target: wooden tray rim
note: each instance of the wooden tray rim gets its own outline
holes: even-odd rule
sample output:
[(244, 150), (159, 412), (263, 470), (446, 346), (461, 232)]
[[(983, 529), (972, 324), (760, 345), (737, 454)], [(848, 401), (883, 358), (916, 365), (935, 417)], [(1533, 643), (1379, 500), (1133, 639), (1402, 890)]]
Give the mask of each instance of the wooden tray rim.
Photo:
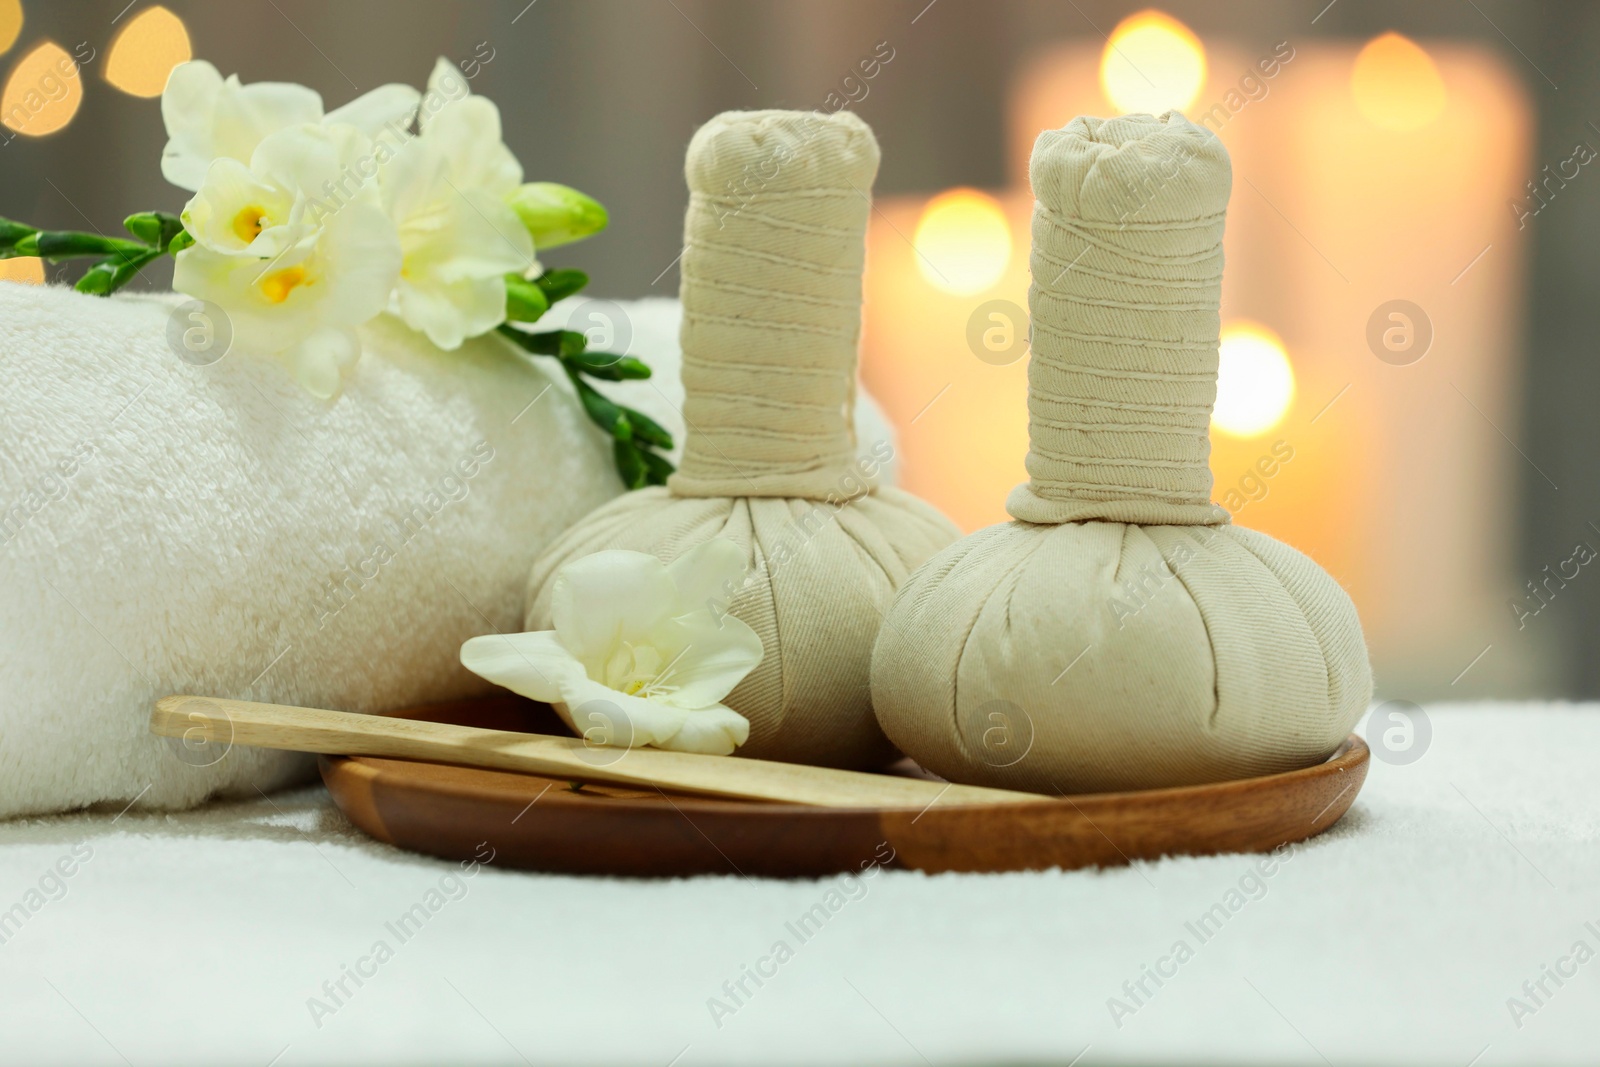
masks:
[[(941, 807), (936, 801), (920, 810), (930, 814), (1028, 808), (1057, 805), (1096, 809), (1112, 806), (1125, 810), (1129, 806), (1180, 804), (1186, 797), (1209, 798), (1284, 784), (1292, 781), (1341, 774), (1364, 767), (1370, 759), (1370, 750), (1364, 739), (1352, 732), (1326, 760), (1307, 767), (1259, 776), (1192, 785), (1128, 791), (1044, 796), (1044, 802), (948, 805)], [(578, 796), (563, 788), (558, 795), (552, 788), (545, 802), (589, 803), (602, 799), (610, 809), (656, 811), (662, 799), (682, 799), (691, 802), (697, 811), (748, 812), (752, 806), (781, 807), (792, 815), (845, 816), (916, 811), (915, 807), (892, 806), (852, 807), (776, 804), (752, 800), (733, 800), (699, 794), (659, 791), (659, 797)], [(325, 782), (328, 774), (355, 775), (369, 785), (376, 784), (387, 771), (382, 763), (418, 763), (427, 762), (363, 756), (323, 756), (319, 757), (319, 767)], [(485, 779), (477, 786), (483, 792), (500, 794), (500, 799), (522, 799), (522, 791), (505, 787), (499, 775), (555, 782), (564, 780), (510, 771), (482, 769)], [(441, 781), (408, 780), (407, 788), (451, 795), (457, 792)], [(1341, 818), (1348, 805), (1337, 812)]]

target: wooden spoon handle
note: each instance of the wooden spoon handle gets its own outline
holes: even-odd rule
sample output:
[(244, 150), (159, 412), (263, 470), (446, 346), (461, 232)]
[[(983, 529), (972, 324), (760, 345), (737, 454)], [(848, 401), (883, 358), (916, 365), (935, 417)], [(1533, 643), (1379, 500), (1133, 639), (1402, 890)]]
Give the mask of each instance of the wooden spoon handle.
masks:
[(511, 771), (577, 781), (601, 782), (715, 796), (836, 807), (928, 807), (932, 805), (1030, 803), (1049, 801), (1042, 795), (768, 761), (641, 748), (631, 749), (591, 746), (577, 738), (492, 730), (414, 720), (205, 697), (174, 695), (157, 700), (151, 719), (151, 732), (193, 744), (240, 745), (324, 754), (380, 756)]

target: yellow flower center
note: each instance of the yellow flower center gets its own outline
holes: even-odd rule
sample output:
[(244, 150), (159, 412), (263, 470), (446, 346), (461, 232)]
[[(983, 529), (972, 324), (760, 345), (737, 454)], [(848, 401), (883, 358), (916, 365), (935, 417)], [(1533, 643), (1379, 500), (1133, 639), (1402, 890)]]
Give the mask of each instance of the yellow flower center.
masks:
[(612, 653), (603, 671), (604, 684), (626, 695), (652, 699), (668, 696), (678, 691), (679, 685), (674, 681), (675, 669), (687, 648), (664, 664), (661, 652), (654, 647), (623, 642)]
[(247, 244), (251, 242), (262, 232), (266, 218), (266, 210), (258, 205), (249, 205), (239, 211), (233, 220), (232, 227), (234, 233)]
[(268, 275), (260, 283), (260, 288), (269, 301), (280, 304), (284, 302), (293, 290), (302, 285), (311, 284), (304, 267), (294, 266)]

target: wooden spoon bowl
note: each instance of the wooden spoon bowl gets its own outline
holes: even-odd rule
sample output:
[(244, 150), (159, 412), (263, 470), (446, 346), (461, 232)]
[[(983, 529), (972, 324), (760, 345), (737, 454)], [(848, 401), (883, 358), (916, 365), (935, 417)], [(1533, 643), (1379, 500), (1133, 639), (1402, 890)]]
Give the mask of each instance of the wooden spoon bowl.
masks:
[[(321, 756), (320, 771), (336, 803), (352, 822), (379, 841), (450, 859), (484, 858), (492, 848), (494, 865), (554, 872), (658, 877), (729, 873), (751, 876), (812, 877), (881, 866), (922, 870), (983, 872), (1118, 865), (1165, 855), (1263, 851), (1318, 834), (1342, 818), (1365, 780), (1370, 750), (1353, 734), (1326, 762), (1300, 770), (1250, 779), (1179, 788), (1069, 796), (1043, 803), (882, 808), (833, 808), (716, 799), (652, 790), (572, 783), (533, 775), (374, 757)], [(497, 696), (470, 701), (430, 705), (398, 713), (400, 717), (487, 728), (551, 734), (568, 733), (550, 708), (520, 698)]]

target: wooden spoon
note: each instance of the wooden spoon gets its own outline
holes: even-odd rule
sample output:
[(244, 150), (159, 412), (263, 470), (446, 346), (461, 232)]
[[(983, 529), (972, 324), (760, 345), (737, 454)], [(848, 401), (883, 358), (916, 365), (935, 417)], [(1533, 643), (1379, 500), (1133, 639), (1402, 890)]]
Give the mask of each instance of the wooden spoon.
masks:
[(416, 720), (176, 694), (157, 700), (151, 719), (151, 732), (193, 744), (240, 745), (323, 754), (378, 756), (528, 773), (583, 782), (602, 782), (714, 796), (844, 808), (895, 807), (928, 809), (931, 805), (1046, 803), (1052, 799), (1036, 794), (769, 761), (638, 748), (630, 749), (588, 745), (583, 739), (475, 728)]

